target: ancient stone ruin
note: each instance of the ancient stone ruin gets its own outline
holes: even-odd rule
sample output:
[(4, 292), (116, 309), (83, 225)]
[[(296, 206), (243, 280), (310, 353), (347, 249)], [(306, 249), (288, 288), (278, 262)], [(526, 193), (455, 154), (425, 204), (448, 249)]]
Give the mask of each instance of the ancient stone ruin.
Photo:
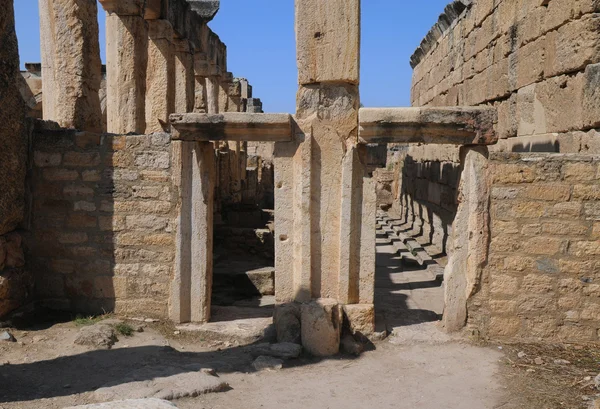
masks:
[(106, 67), (100, 61), (96, 1), (86, 0), (40, 0), (42, 61), (20, 74), (12, 2), (0, 10), (0, 143), (0, 318), (28, 305), (91, 315), (109, 311), (125, 317), (146, 317), (172, 321), (191, 331), (211, 321), (211, 313), (253, 296), (272, 306), (278, 341), (299, 343), (314, 356), (338, 354), (343, 333), (361, 341), (381, 335), (376, 295), (376, 230), (381, 228), (421, 263), (437, 266), (432, 282), (443, 280), (444, 304), (442, 324), (448, 332), (464, 330), (485, 339), (598, 341), (600, 334), (600, 91), (600, 4), (591, 0), (457, 0), (450, 4), (413, 56), (412, 108), (361, 108), (359, 95), (360, 37), (360, 0), (296, 0), (298, 87), (296, 113), (264, 113), (247, 80), (227, 72), (227, 48), (207, 24), (219, 10), (218, 0), (99, 0), (107, 12)]

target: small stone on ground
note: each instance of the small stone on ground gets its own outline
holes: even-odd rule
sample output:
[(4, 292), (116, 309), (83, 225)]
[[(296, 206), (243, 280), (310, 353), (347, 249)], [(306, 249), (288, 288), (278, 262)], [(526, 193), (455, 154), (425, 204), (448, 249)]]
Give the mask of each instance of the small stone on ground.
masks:
[(111, 325), (103, 324), (94, 324), (96, 325), (86, 326), (81, 328), (74, 342), (79, 345), (88, 346), (100, 349), (109, 349), (118, 341), (115, 330)]
[(258, 371), (267, 370), (277, 370), (282, 369), (283, 365), (283, 360), (279, 359), (269, 356), (259, 356), (252, 364), (254, 368)]
[(0, 341), (11, 342), (16, 342), (16, 340), (14, 336), (9, 332), (8, 331), (4, 331), (0, 333)]

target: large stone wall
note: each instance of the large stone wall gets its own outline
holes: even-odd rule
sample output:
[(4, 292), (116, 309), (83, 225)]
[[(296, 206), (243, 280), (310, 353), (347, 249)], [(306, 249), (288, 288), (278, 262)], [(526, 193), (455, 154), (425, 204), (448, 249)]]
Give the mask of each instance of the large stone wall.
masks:
[(569, 154), (492, 154), (488, 165), (489, 179), (492, 184), (490, 203), (490, 230), (491, 240), (487, 264), (484, 268), (479, 292), (468, 303), (469, 316), (468, 323), (473, 329), (477, 329), (483, 337), (535, 340), (597, 341), (600, 335), (600, 156)]
[(37, 296), (51, 307), (90, 313), (112, 311), (131, 316), (139, 315), (166, 318), (175, 249), (175, 213), (177, 193), (172, 180), (172, 148), (169, 134), (115, 136), (61, 129), (52, 123), (38, 122), (33, 138), (31, 184), (33, 222), (29, 246), (35, 274)]
[(26, 120), (26, 107), (20, 95), (17, 80), (19, 73), (19, 57), (14, 17), (13, 0), (5, 1), (0, 9), (0, 121), (0, 192), (0, 317), (21, 306), (31, 297), (31, 281), (24, 259), (21, 233), (14, 231), (25, 223), (25, 185), (27, 162), (27, 146), (29, 134), (29, 124)]
[[(474, 0), (456, 0), (450, 4), (412, 57), (413, 74), (411, 96), (412, 106), (469, 106), (488, 105), (498, 108), (497, 130), (501, 139), (498, 144), (490, 148), (490, 152), (536, 152), (591, 153), (600, 152), (600, 134), (596, 129), (600, 124), (600, 19), (600, 3), (593, 0)], [(456, 191), (460, 169), (458, 147), (420, 147), (410, 146), (406, 156), (412, 160), (397, 167), (399, 179), (403, 169), (414, 174), (421, 169), (443, 169), (421, 177), (414, 186), (404, 184), (397, 194), (395, 207), (399, 214), (408, 214), (418, 225), (429, 226), (434, 229), (434, 240), (445, 235), (451, 226), (457, 204)], [(440, 189), (454, 194), (441, 209), (435, 199)], [(443, 180), (444, 168), (452, 178)]]

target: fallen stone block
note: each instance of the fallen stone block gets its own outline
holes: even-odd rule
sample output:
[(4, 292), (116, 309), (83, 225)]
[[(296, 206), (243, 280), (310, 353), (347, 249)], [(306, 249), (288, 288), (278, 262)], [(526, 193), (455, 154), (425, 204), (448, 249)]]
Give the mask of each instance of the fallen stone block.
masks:
[(339, 351), (342, 321), (342, 309), (336, 300), (324, 299), (320, 299), (306, 304), (302, 304), (301, 311), (301, 331), (302, 345), (307, 352), (315, 356), (329, 356), (337, 354)]
[(139, 399), (125, 400), (110, 402), (69, 407), (63, 409), (168, 409), (177, 408), (177, 406), (170, 402), (165, 400), (152, 398), (148, 399)]
[(294, 303), (290, 303), (288, 304), (280, 304), (275, 307), (274, 316), (274, 323), (277, 334), (277, 341), (281, 343), (292, 343), (301, 344), (301, 327), (300, 316), (301, 318), (300, 304)]
[(264, 344), (259, 344), (252, 347), (251, 352), (252, 356), (269, 356), (277, 358), (288, 359), (298, 358), (302, 351), (302, 346), (298, 344), (292, 343), (280, 343), (274, 344), (262, 343)]
[(92, 347), (100, 349), (109, 349), (118, 341), (115, 330), (112, 325), (104, 324), (95, 324), (97, 325), (86, 326), (81, 328), (74, 342), (75, 344)]
[(177, 367), (150, 367), (137, 370), (98, 389), (94, 393), (95, 399), (106, 401), (117, 399), (140, 399), (153, 398), (170, 400), (188, 397), (193, 397), (209, 393), (226, 391), (230, 389), (229, 385), (218, 377), (212, 369), (202, 368), (198, 364)]

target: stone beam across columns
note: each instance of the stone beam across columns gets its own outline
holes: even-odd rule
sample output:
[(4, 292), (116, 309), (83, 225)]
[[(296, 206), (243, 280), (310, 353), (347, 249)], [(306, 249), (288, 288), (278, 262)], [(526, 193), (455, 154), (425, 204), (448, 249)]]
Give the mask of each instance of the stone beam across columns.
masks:
[(441, 108), (433, 107), (412, 107), (410, 108), (360, 108), (359, 113), (359, 140), (363, 143), (422, 143), (468, 145), (490, 145), (497, 142), (498, 138), (493, 126), (497, 121), (497, 112), (495, 108), (457, 107), (445, 107)]
[(195, 141), (216, 141), (220, 140), (237, 141), (262, 141), (279, 142), (291, 141), (293, 135), (292, 116), (288, 114), (257, 114), (233, 112), (218, 114), (204, 114), (200, 113), (172, 114), (170, 118), (173, 140)]

